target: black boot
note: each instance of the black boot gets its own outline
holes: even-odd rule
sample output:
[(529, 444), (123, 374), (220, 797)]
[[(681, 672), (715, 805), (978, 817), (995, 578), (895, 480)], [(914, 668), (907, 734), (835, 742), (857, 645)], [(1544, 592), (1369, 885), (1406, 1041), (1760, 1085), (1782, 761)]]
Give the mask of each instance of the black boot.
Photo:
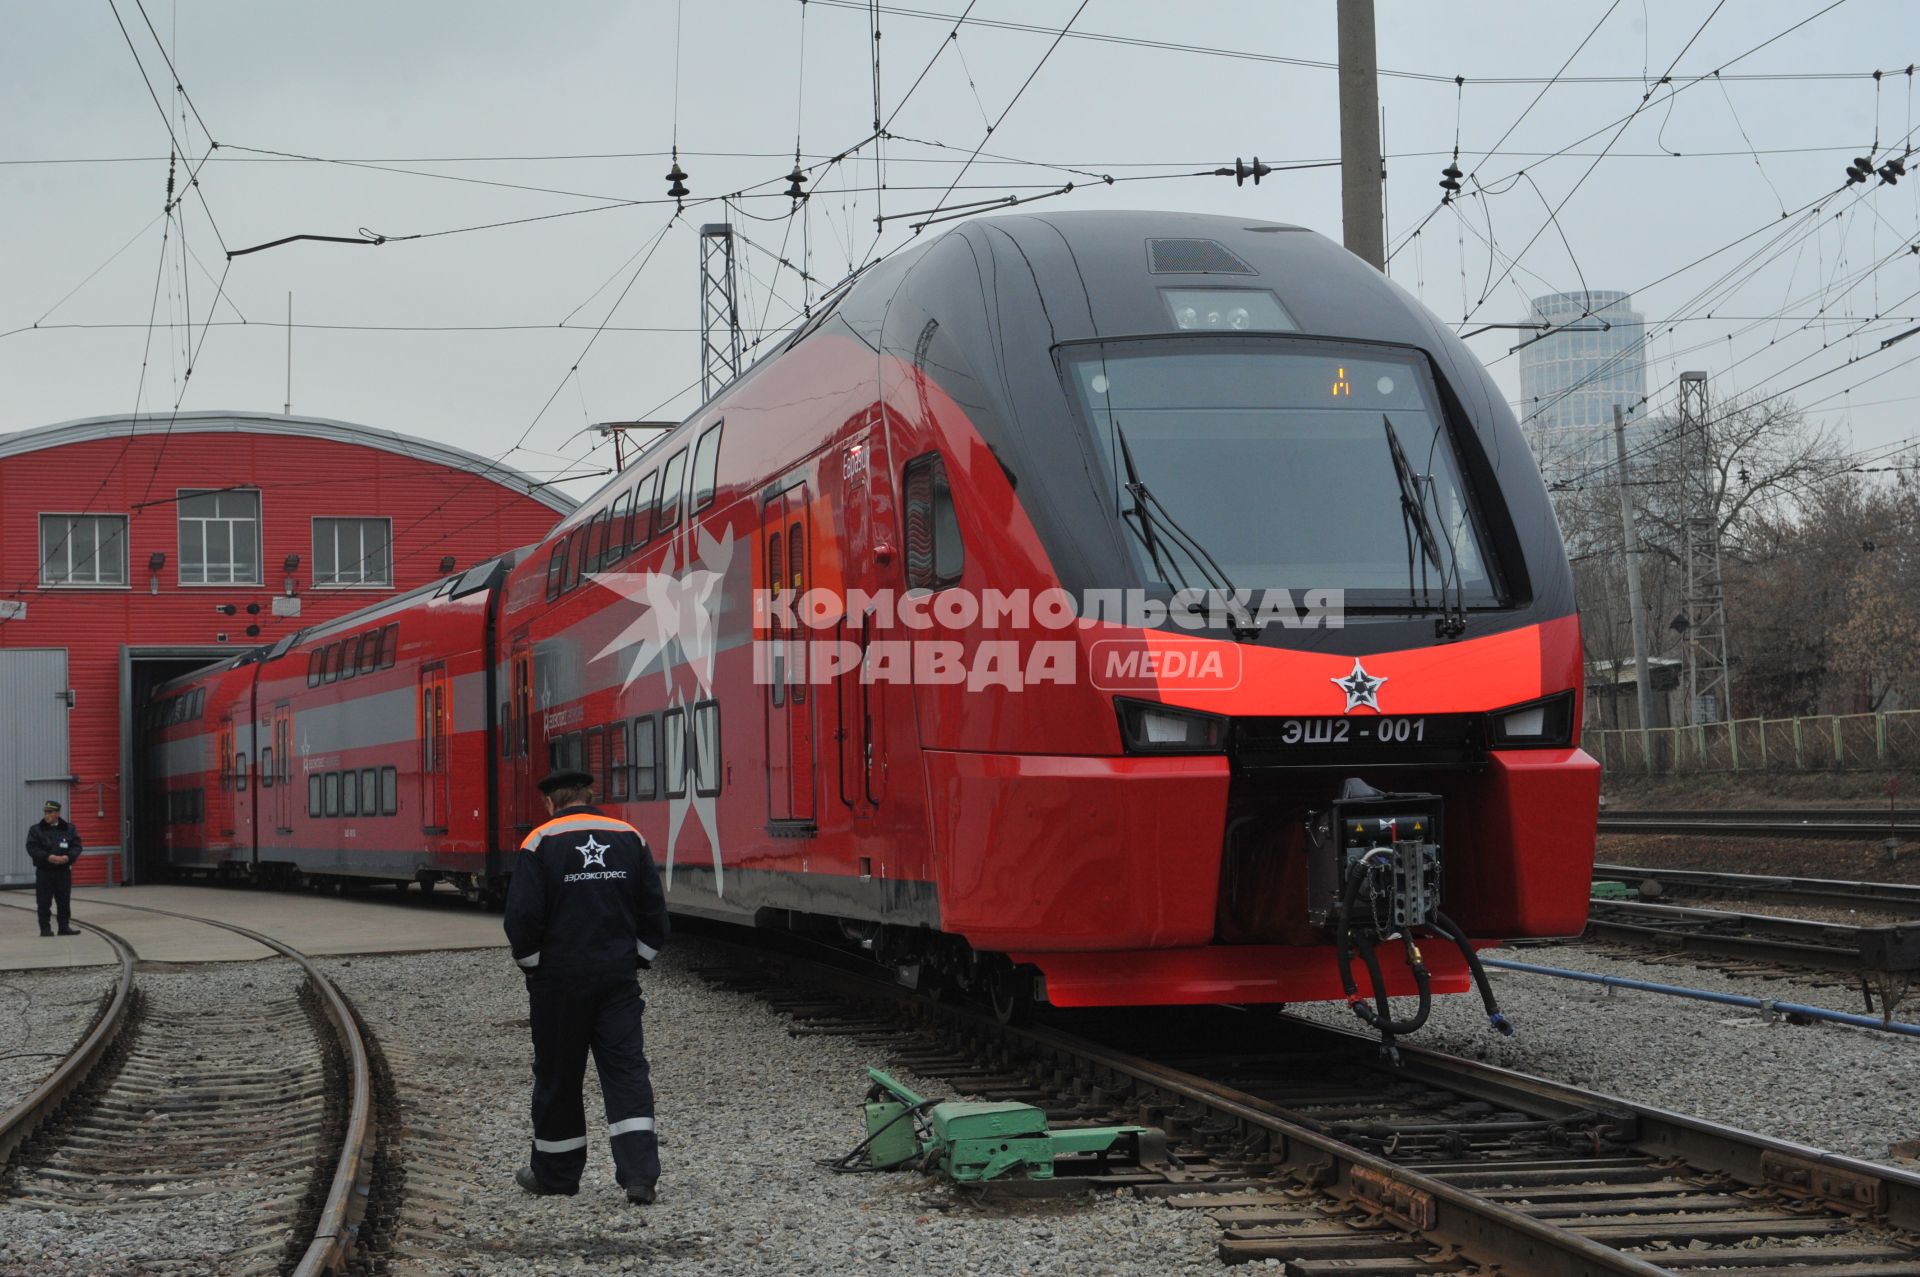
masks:
[(558, 1195), (573, 1196), (578, 1190), (564, 1190), (549, 1188), (542, 1184), (530, 1166), (524, 1166), (515, 1172), (515, 1181), (526, 1192), (537, 1196)]

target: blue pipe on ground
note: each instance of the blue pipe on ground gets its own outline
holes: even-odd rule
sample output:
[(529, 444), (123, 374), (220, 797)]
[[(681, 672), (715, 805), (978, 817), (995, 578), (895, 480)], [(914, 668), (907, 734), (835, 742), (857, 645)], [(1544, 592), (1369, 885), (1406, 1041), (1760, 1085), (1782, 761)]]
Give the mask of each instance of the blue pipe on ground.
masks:
[(1494, 958), (1483, 954), (1480, 959), (1484, 966), (1523, 973), (1549, 976), (1605, 986), (1644, 991), (1750, 1009), (1791, 1014), (1817, 1020), (1920, 1037), (1920, 1025), (1895, 1021), (1887, 1022), (1875, 1017), (1801, 1004), (1712, 991)]

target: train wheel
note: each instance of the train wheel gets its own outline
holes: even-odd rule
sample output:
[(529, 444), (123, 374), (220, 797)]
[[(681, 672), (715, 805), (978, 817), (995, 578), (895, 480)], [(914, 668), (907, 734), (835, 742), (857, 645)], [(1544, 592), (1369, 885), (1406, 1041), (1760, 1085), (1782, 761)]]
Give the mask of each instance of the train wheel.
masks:
[(1033, 1006), (1033, 977), (1030, 971), (1010, 966), (1005, 966), (995, 971), (987, 983), (990, 1004), (995, 1017), (1001, 1024), (1015, 1027), (1024, 1025), (1031, 1021)]

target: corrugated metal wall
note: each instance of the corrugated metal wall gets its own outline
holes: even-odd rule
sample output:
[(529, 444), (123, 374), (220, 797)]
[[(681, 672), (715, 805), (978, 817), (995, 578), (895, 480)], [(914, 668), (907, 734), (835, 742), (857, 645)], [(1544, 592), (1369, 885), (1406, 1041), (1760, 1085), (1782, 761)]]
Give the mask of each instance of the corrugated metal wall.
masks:
[(31, 882), (35, 873), (24, 847), (28, 827), (42, 816), (42, 804), (50, 798), (70, 807), (68, 761), (67, 652), (58, 649), (44, 650), (0, 650), (0, 839), (0, 884)]

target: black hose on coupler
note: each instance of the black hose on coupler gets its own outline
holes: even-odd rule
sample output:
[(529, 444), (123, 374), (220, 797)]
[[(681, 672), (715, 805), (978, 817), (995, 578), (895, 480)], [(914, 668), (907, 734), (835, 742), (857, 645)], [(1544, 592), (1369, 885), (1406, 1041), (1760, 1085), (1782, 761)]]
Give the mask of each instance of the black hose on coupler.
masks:
[[(1352, 866), (1347, 876), (1336, 934), (1336, 955), (1338, 970), (1349, 1005), (1362, 1020), (1388, 1038), (1416, 1031), (1426, 1023), (1431, 1011), (1431, 991), (1429, 974), (1423, 964), (1417, 961), (1412, 963), (1419, 1002), (1414, 1016), (1408, 1021), (1397, 1021), (1392, 1017), (1381, 969), (1371, 934), (1356, 931), (1352, 924), (1360, 888), (1367, 875), (1367, 863), (1363, 859)], [(1352, 952), (1356, 941), (1370, 977), (1375, 1005), (1370, 1007), (1359, 993), (1352, 969)]]
[(1435, 924), (1460, 950), (1482, 999), (1491, 1026), (1504, 1036), (1513, 1037), (1515, 1032), (1514, 1026), (1504, 1015), (1491, 988), (1485, 969), (1464, 930), (1443, 912), (1435, 912)]

